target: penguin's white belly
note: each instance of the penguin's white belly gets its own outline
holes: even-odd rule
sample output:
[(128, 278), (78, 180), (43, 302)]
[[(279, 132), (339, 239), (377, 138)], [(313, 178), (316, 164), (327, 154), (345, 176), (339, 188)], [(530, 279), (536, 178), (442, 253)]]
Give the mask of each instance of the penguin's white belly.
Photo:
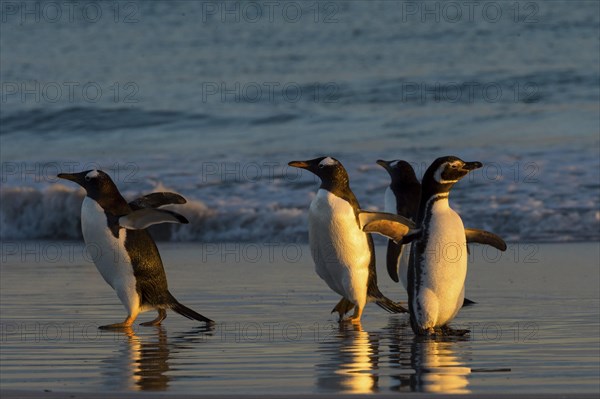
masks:
[(316, 271), (332, 290), (356, 304), (365, 304), (367, 299), (367, 286), (369, 274), (369, 265), (371, 261), (371, 253), (368, 243), (367, 235), (359, 229), (353, 208), (348, 202), (323, 189), (319, 189), (315, 198), (312, 202), (309, 211), (309, 240)]
[(417, 319), (423, 328), (437, 327), (445, 325), (454, 318), (462, 306), (464, 298), (464, 287), (467, 270), (467, 249), (463, 223), (459, 215), (447, 205), (447, 201), (442, 200), (433, 204), (432, 215), (426, 231), (428, 238), (425, 254), (421, 254), (421, 269), (420, 284), (417, 297), (418, 304), (416, 313)]
[(125, 246), (126, 229), (120, 229), (118, 238), (113, 235), (107, 225), (107, 219), (103, 209), (96, 201), (86, 196), (82, 205), (81, 222), (83, 235), (87, 249), (101, 275), (108, 284), (116, 291), (119, 298), (128, 311), (139, 307), (139, 296), (136, 289), (136, 282), (131, 261)]

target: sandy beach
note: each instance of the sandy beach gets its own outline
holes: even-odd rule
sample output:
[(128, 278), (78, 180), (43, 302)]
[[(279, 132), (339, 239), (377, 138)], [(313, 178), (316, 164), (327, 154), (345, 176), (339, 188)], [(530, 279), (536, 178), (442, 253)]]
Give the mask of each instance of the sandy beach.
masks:
[[(125, 314), (113, 292), (101, 279), (79, 242), (3, 242), (1, 277), (1, 361), (2, 397), (59, 397), (68, 393), (77, 397), (115, 397), (138, 392), (195, 397), (201, 395), (302, 395), (416, 392), (492, 395), (530, 394), (548, 398), (550, 393), (587, 394), (598, 393), (599, 246), (595, 243), (510, 245), (505, 253), (472, 245), (466, 295), (478, 303), (461, 311), (452, 325), (471, 329), (471, 335), (463, 340), (415, 341), (405, 315), (390, 315), (373, 305), (368, 305), (360, 328), (339, 327), (330, 311), (337, 298), (314, 273), (307, 245), (275, 243), (245, 244), (193, 244), (159, 243), (172, 291), (181, 301), (218, 322), (209, 330), (171, 312), (161, 328), (136, 327), (129, 333), (99, 331), (96, 326), (120, 320)], [(379, 276), (381, 290), (396, 300), (407, 297), (380, 267)], [(149, 320), (154, 314), (142, 314), (137, 322)], [(382, 260), (385, 247), (378, 244), (378, 257)]]

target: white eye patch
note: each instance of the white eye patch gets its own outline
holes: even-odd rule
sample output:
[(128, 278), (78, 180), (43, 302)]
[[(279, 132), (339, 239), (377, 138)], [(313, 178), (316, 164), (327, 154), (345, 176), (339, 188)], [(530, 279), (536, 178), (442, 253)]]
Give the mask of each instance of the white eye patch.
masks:
[(331, 157), (327, 157), (323, 159), (319, 164), (320, 167), (327, 166), (332, 166), (337, 164), (338, 162), (332, 158)]
[(100, 175), (99, 174), (97, 170), (92, 170), (86, 174), (85, 178), (89, 180), (89, 179), (96, 178)]
[(443, 179), (442, 178), (442, 174), (446, 167), (447, 167), (448, 163), (443, 163), (445, 164), (440, 165), (436, 171), (435, 170), (434, 177), (435, 181), (436, 181), (439, 183), (441, 183)]
[(442, 173), (448, 168), (453, 168), (455, 169), (461, 167), (461, 162), (457, 161), (454, 161), (450, 163), (447, 162), (439, 166), (437, 170), (436, 170), (434, 174), (434, 178), (437, 182), (441, 184), (455, 183), (459, 180), (446, 180), (442, 177)]

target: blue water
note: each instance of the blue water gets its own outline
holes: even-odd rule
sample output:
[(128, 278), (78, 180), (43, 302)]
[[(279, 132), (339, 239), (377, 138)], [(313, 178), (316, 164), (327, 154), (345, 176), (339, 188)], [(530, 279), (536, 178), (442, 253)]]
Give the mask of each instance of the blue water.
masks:
[(81, 191), (54, 178), (57, 172), (99, 167), (111, 174), (127, 197), (163, 188), (180, 192), (190, 201), (182, 211), (193, 223), (158, 233), (161, 239), (177, 241), (306, 241), (306, 210), (318, 183), (313, 177), (287, 168), (287, 161), (329, 155), (340, 159), (349, 171), (352, 187), (364, 208), (382, 209), (387, 174), (374, 163), (378, 159), (404, 159), (413, 163), (420, 175), (435, 157), (451, 154), (485, 163), (485, 167), (457, 186), (451, 201), (469, 226), (489, 229), (514, 242), (597, 241), (600, 237), (600, 113), (600, 8), (598, 1), (486, 2), (469, 6), (460, 2), (280, 2), (276, 7), (264, 2), (124, 2), (103, 3), (2, 2), (0, 48), (2, 188), (0, 192), (2, 239), (79, 238), (77, 219)]

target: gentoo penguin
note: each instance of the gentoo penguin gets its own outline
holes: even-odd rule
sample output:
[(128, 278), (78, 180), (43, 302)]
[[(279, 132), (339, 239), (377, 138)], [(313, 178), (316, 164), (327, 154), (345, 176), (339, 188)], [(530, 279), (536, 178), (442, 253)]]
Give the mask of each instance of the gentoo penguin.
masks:
[(448, 204), (449, 192), (454, 185), (471, 171), (482, 166), (481, 162), (465, 162), (453, 155), (436, 159), (427, 170), (422, 181), (422, 192), (417, 219), (416, 228), (401, 226), (397, 221), (387, 220), (385, 215), (381, 215), (380, 219), (371, 216), (372, 220), (364, 226), (364, 231), (381, 233), (400, 243), (412, 242), (408, 274), (408, 291), (411, 326), (414, 332), (419, 335), (446, 334), (466, 334), (468, 330), (452, 330), (448, 325), (463, 305), (464, 297), (464, 286), (467, 270), (467, 237), (470, 241), (490, 244), (505, 251), (506, 245), (501, 238), (491, 233), (473, 229), (465, 230), (462, 219)]
[(322, 157), (310, 160), (289, 162), (290, 166), (308, 170), (321, 178), (321, 184), (314, 199), (310, 205), (308, 218), (309, 226), (309, 243), (317, 274), (323, 279), (332, 290), (343, 297), (331, 312), (339, 312), (340, 322), (347, 312), (354, 309), (354, 313), (348, 320), (354, 322), (360, 322), (363, 310), (367, 302), (373, 301), (389, 312), (395, 313), (406, 312), (405, 308), (385, 297), (380, 291), (377, 285), (375, 255), (372, 237), (362, 231), (359, 219), (359, 203), (350, 188), (348, 175), (342, 164), (332, 157)]
[[(389, 174), (391, 178), (390, 185), (386, 188), (384, 200), (384, 211), (388, 213), (397, 214), (414, 221), (416, 220), (421, 193), (421, 185), (412, 166), (408, 162), (401, 160), (388, 161), (378, 160), (377, 164), (383, 167)], [(406, 278), (407, 276), (410, 247), (395, 243), (391, 238), (388, 242), (386, 260), (387, 272), (394, 282), (401, 281), (406, 290), (407, 284)]]
[(93, 262), (104, 279), (116, 292), (127, 311), (126, 321), (99, 327), (103, 329), (118, 328), (128, 328), (133, 324), (139, 313), (153, 309), (158, 310), (158, 317), (152, 321), (140, 324), (146, 326), (158, 326), (166, 317), (166, 309), (170, 309), (190, 319), (211, 323), (211, 320), (179, 303), (168, 290), (166, 276), (158, 250), (146, 227), (158, 223), (188, 223), (184, 217), (174, 212), (154, 208), (171, 203), (186, 203), (182, 196), (171, 193), (153, 193), (129, 203), (124, 199), (111, 179), (105, 172), (98, 170), (90, 170), (79, 173), (62, 173), (57, 177), (76, 182), (85, 189), (87, 194), (83, 202), (81, 212), (81, 223), (83, 236), (86, 243), (100, 249)]

